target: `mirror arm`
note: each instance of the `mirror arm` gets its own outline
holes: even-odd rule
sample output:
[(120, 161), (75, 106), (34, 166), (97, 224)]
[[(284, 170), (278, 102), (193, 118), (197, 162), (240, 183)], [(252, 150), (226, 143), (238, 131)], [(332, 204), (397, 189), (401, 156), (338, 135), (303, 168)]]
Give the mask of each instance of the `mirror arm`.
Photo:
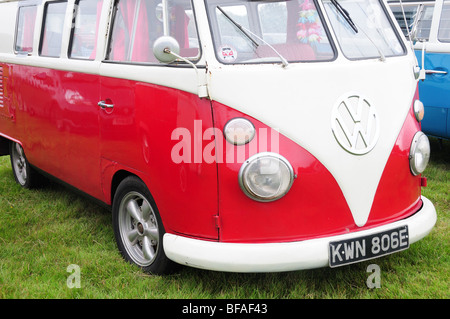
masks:
[(169, 54), (179, 59), (193, 67), (196, 72), (198, 81), (198, 94), (200, 98), (204, 97), (209, 98), (209, 94), (208, 92), (206, 80), (205, 80), (201, 77), (195, 64), (185, 58), (170, 50), (170, 48), (165, 48), (163, 49), (164, 53)]
[(422, 62), (422, 66), (419, 75), (419, 80), (425, 80), (426, 76), (425, 63), (425, 58), (424, 60), (425, 54), (425, 53), (426, 41), (422, 42), (422, 57), (421, 55)]

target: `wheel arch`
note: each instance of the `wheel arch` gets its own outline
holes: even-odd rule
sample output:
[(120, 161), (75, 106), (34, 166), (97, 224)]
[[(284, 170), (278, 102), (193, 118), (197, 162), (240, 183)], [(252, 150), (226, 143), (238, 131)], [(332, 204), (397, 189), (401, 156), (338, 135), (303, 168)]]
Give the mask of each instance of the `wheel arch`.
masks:
[(121, 182), (126, 178), (130, 176), (134, 176), (142, 180), (139, 176), (129, 171), (123, 169), (119, 169), (121, 170), (116, 171), (113, 176), (111, 182), (111, 195), (110, 200), (111, 204), (113, 203), (115, 194), (116, 194), (117, 189)]
[(0, 136), (0, 156), (10, 155), (10, 145), (11, 141), (8, 139), (2, 136)]

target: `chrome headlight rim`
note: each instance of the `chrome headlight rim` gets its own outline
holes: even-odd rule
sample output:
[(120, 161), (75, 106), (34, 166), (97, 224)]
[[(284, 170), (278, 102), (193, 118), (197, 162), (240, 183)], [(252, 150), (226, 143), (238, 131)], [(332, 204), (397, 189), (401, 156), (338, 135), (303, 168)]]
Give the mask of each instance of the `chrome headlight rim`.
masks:
[[(431, 151), (429, 140), (425, 133), (421, 132), (423, 131), (418, 131), (414, 136), (412, 141), (411, 144), (409, 156), (409, 161), (411, 173), (415, 176), (422, 174), (425, 170), (428, 164), (430, 155), (430, 149)], [(424, 165), (422, 164), (423, 168), (419, 168), (416, 161), (416, 152), (418, 151), (421, 140), (422, 139), (424, 139), (426, 144), (425, 145), (427, 149), (428, 155)]]
[[(277, 153), (269, 152), (262, 152), (254, 155), (249, 158), (242, 164), (238, 175), (239, 185), (244, 194), (250, 198), (256, 201), (261, 202), (272, 202), (282, 198), (288, 193), (294, 181), (295, 177), (294, 171), (292, 166), (286, 158), (281, 155)], [(245, 179), (245, 174), (247, 169), (253, 162), (264, 157), (270, 157), (274, 158), (284, 165), (287, 169), (289, 173), (289, 181), (285, 189), (274, 196), (268, 197), (263, 197), (259, 196), (253, 192), (251, 190), (246, 184)]]

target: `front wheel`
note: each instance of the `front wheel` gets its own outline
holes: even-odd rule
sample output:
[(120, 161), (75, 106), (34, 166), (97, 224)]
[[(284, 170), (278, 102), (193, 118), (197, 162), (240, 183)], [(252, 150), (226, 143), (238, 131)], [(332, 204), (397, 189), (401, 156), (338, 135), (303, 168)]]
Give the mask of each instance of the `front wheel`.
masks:
[(114, 197), (113, 206), (113, 222), (114, 232), (118, 248), (125, 260), (135, 264), (142, 268), (145, 272), (158, 275), (169, 273), (173, 271), (175, 264), (166, 257), (163, 247), (163, 237), (165, 230), (153, 199), (146, 185), (137, 177), (131, 176), (123, 180), (120, 184)]
[(36, 183), (37, 178), (37, 174), (34, 170), (30, 165), (26, 157), (23, 149), (20, 144), (15, 142), (11, 142), (10, 147), (10, 156), (11, 164), (13, 172), (16, 182), (20, 184), (23, 188), (32, 188)]

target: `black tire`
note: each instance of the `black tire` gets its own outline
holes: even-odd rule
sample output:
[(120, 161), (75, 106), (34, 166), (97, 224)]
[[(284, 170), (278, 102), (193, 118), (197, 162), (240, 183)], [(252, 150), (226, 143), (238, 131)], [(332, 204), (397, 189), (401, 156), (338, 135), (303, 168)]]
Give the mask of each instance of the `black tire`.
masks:
[(35, 187), (38, 183), (38, 174), (31, 166), (28, 161), (26, 157), (23, 149), (21, 145), (15, 142), (10, 142), (10, 157), (12, 169), (16, 182), (25, 188), (30, 189)]
[(119, 250), (125, 260), (140, 267), (147, 273), (158, 275), (163, 275), (173, 272), (176, 268), (176, 264), (166, 257), (163, 247), (163, 238), (165, 230), (154, 200), (145, 184), (138, 178), (134, 176), (129, 176), (120, 183), (114, 196), (112, 211), (113, 226), (116, 242)]

